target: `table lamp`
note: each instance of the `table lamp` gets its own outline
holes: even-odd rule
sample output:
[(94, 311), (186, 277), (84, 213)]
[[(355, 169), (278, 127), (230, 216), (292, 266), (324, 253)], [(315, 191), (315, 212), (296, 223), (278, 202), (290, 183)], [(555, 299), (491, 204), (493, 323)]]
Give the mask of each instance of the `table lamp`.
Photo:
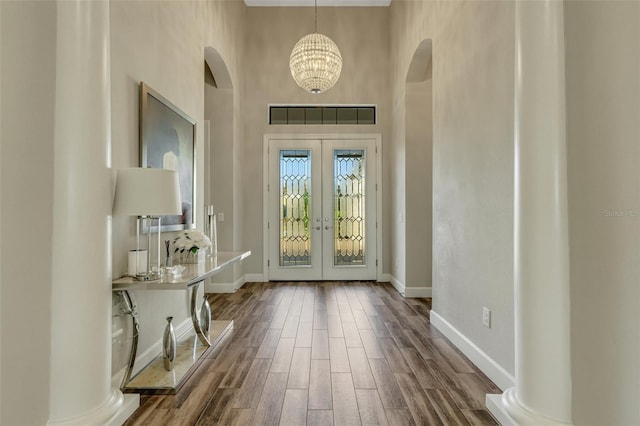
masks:
[(113, 215), (121, 215), (138, 216), (137, 225), (137, 243), (139, 249), (140, 218), (146, 222), (147, 236), (147, 254), (146, 271), (137, 273), (135, 278), (141, 281), (155, 280), (159, 278), (159, 271), (152, 271), (150, 260), (151, 228), (153, 219), (158, 221), (158, 270), (160, 266), (161, 215), (182, 215), (182, 209), (178, 173), (170, 170), (153, 168), (127, 168), (118, 170), (113, 211)]

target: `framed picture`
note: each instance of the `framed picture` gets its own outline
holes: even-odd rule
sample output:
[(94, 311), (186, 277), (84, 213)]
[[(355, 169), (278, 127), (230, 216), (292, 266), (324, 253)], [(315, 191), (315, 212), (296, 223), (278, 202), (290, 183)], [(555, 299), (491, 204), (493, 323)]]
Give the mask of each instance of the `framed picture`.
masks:
[(140, 141), (140, 167), (162, 168), (177, 171), (179, 175), (182, 204), (182, 214), (174, 216), (162, 216), (161, 231), (175, 231), (195, 228), (195, 217), (194, 213), (195, 199), (195, 153), (196, 121), (143, 82), (140, 82), (140, 113), (139, 117)]

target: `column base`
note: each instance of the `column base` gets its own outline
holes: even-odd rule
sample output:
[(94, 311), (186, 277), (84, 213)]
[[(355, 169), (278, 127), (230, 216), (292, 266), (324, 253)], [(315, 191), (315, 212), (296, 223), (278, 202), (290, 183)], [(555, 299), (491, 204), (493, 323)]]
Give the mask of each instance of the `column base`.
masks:
[(507, 389), (502, 395), (487, 395), (486, 400), (486, 405), (489, 410), (503, 426), (536, 425), (572, 426), (572, 423), (567, 423), (563, 421), (551, 418), (535, 412), (521, 404), (517, 397), (515, 387)]
[(112, 391), (108, 398), (98, 407), (90, 411), (74, 417), (60, 420), (51, 420), (46, 424), (49, 426), (82, 426), (90, 424), (100, 425), (107, 424), (111, 424), (111, 420), (118, 415), (124, 403), (124, 397), (122, 393), (119, 389), (112, 389)]
[(123, 404), (114, 417), (111, 418), (107, 424), (109, 426), (119, 426), (123, 425), (128, 418), (139, 408), (140, 404), (140, 394), (124, 394), (124, 400)]
[(516, 426), (514, 420), (506, 411), (502, 405), (502, 394), (487, 394), (485, 398), (485, 405), (489, 411), (498, 422), (502, 426)]

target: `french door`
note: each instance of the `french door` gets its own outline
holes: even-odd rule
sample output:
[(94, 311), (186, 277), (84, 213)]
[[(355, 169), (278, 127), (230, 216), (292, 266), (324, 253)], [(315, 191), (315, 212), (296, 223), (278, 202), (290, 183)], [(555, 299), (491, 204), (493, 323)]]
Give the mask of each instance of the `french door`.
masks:
[(268, 220), (269, 248), (268, 266), (270, 280), (376, 280), (376, 176), (375, 139), (349, 140), (288, 140), (270, 140), (268, 150), (269, 176), (268, 196), (269, 216)]

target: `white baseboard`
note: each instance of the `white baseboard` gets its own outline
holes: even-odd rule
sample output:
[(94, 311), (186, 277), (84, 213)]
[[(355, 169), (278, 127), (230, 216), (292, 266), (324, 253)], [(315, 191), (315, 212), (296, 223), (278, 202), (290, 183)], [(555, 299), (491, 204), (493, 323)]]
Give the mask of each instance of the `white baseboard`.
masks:
[(205, 283), (205, 293), (233, 293), (243, 286), (246, 282), (245, 276), (242, 276), (232, 283), (213, 283), (209, 282)]
[(432, 287), (409, 287), (405, 286), (405, 292), (404, 294), (405, 298), (427, 298), (432, 297)]
[(236, 289), (234, 283), (205, 283), (204, 289), (205, 293), (234, 293)]
[[(132, 373), (132, 377), (154, 360), (158, 355), (162, 353), (162, 339), (159, 339), (146, 350), (136, 355), (136, 361)], [(180, 324), (174, 327), (175, 334), (178, 341), (184, 335), (192, 331), (193, 329), (193, 324), (191, 318), (189, 316)]]
[(402, 295), (407, 298), (413, 298), (432, 297), (432, 287), (408, 287), (394, 276), (390, 274), (383, 274), (378, 278), (378, 282), (390, 282), (398, 292)]
[(390, 281), (389, 279), (390, 282), (398, 292), (399, 293), (404, 296), (405, 294), (405, 284), (401, 282), (395, 277), (393, 275), (389, 275)]
[(234, 292), (241, 288), (245, 285), (247, 281), (246, 279), (246, 275), (244, 275), (234, 282)]
[(433, 310), (430, 312), (430, 322), (441, 332), (461, 351), (490, 379), (503, 391), (515, 385), (515, 378), (464, 335), (447, 321)]
[(382, 273), (384, 274), (379, 275), (377, 281), (378, 282), (391, 282), (391, 275), (387, 273)]
[(256, 282), (258, 283), (267, 281), (265, 274), (246, 274), (245, 277), (246, 278), (246, 282)]

